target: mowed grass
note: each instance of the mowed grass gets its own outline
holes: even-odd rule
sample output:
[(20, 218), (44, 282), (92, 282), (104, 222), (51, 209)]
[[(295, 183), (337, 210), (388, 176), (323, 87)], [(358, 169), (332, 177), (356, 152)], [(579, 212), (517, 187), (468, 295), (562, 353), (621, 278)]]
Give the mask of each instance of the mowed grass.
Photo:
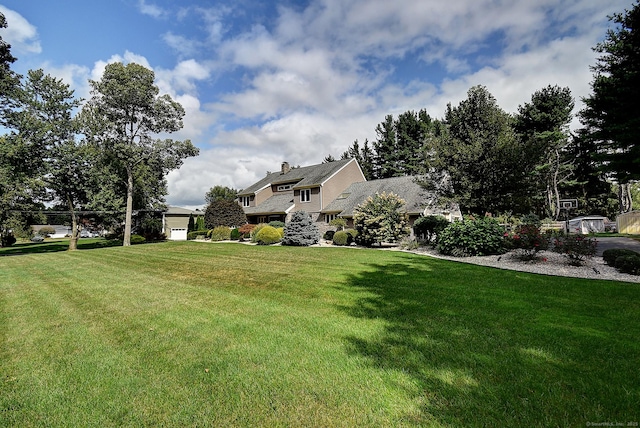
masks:
[(350, 426), (585, 426), (589, 423), (640, 421), (640, 288), (638, 284), (541, 276), (493, 269), (391, 251), (332, 248), (260, 247), (234, 244), (170, 243), (0, 257), (0, 426)]

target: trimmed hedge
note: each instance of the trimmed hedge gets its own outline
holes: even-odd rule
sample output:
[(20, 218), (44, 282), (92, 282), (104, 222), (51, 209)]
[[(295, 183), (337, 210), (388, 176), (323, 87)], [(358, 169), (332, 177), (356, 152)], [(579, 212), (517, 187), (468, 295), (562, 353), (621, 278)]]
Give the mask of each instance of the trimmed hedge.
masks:
[(233, 240), (239, 240), (241, 236), (241, 233), (240, 233), (238, 228), (235, 228), (230, 231), (230, 239)]
[(618, 257), (615, 261), (615, 266), (620, 272), (629, 274), (634, 275), (640, 275), (640, 255), (623, 255)]
[(337, 231), (333, 236), (333, 244), (337, 246), (346, 246), (350, 245), (353, 241), (353, 236), (345, 231)]
[(146, 242), (146, 239), (142, 236), (136, 234), (132, 234), (130, 237), (130, 241), (131, 245), (142, 244)]
[(280, 231), (273, 227), (265, 224), (263, 228), (262, 226), (256, 234), (255, 234), (253, 239), (260, 245), (269, 245), (274, 244), (280, 242), (282, 236)]
[(188, 232), (187, 235), (187, 239), (189, 240), (193, 240), (200, 236), (206, 237), (208, 233), (208, 231), (206, 230), (199, 230), (197, 231)]
[(602, 256), (605, 263), (610, 266), (615, 267), (616, 261), (618, 257), (623, 256), (640, 256), (640, 253), (631, 250), (620, 248), (614, 248), (612, 249), (608, 249), (603, 251), (603, 255)]

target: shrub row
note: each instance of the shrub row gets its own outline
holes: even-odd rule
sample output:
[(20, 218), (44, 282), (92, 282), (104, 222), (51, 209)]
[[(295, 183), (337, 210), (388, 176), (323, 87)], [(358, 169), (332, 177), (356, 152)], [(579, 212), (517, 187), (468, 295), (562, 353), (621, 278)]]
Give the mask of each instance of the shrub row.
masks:
[(614, 267), (620, 271), (620, 272), (635, 275), (640, 275), (640, 253), (631, 250), (623, 249), (608, 249), (603, 252), (603, 258), (606, 264)]

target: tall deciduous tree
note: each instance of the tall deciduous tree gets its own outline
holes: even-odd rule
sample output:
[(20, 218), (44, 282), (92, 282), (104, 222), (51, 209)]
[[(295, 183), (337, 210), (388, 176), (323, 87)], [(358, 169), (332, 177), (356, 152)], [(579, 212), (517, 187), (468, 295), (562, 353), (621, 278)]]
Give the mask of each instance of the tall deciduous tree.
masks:
[(574, 101), (569, 88), (549, 85), (533, 94), (529, 103), (519, 106), (515, 122), (515, 127), (526, 155), (522, 160), (529, 161), (529, 165), (521, 165), (531, 171), (529, 183), (537, 190), (538, 195), (531, 195), (535, 198), (541, 194), (545, 194), (546, 213), (556, 220), (560, 213), (560, 185), (568, 180), (571, 175), (571, 159), (567, 159), (565, 148), (570, 141), (569, 124), (571, 120)]
[(593, 49), (601, 55), (592, 69), (594, 76), (591, 95), (583, 99), (586, 107), (580, 112), (581, 120), (593, 139), (599, 142), (600, 165), (603, 170), (612, 174), (620, 186), (620, 212), (629, 211), (632, 207), (631, 193), (627, 190), (629, 183), (640, 179), (640, 144), (638, 144), (638, 131), (640, 127), (640, 105), (637, 101), (640, 97), (640, 2), (636, 1), (631, 9), (614, 15), (609, 19), (617, 24), (615, 28), (608, 31), (605, 39)]
[(237, 197), (238, 190), (225, 186), (217, 185), (213, 187), (206, 193), (205, 198), (206, 204), (208, 205), (215, 201), (220, 200), (225, 200), (234, 201)]
[(153, 137), (160, 133), (171, 133), (183, 128), (182, 119), (185, 113), (181, 105), (175, 101), (168, 95), (159, 95), (159, 89), (154, 83), (154, 72), (138, 64), (113, 63), (107, 65), (100, 81), (90, 81), (92, 89), (92, 97), (85, 106), (82, 114), (86, 136), (111, 160), (120, 165), (124, 172), (122, 179), (126, 184), (126, 207), (124, 237), (123, 245), (128, 246), (130, 242), (134, 193), (135, 174), (140, 165), (147, 165), (150, 179), (155, 180), (161, 177), (165, 177), (168, 172), (181, 166), (185, 158), (198, 155), (198, 150), (189, 140), (177, 141), (167, 139), (161, 140)]

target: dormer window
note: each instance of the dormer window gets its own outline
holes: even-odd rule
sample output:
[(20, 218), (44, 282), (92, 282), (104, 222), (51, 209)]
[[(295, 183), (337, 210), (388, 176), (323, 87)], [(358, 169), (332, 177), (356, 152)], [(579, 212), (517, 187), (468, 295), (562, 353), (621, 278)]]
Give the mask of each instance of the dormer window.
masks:
[(304, 189), (300, 191), (300, 201), (303, 202), (310, 202), (310, 196), (311, 192), (310, 189)]
[(277, 187), (277, 191), (284, 191), (291, 190), (293, 186), (292, 184), (286, 184), (282, 185), (278, 185)]
[(243, 207), (249, 207), (250, 205), (250, 196), (241, 196), (240, 199), (241, 203)]

